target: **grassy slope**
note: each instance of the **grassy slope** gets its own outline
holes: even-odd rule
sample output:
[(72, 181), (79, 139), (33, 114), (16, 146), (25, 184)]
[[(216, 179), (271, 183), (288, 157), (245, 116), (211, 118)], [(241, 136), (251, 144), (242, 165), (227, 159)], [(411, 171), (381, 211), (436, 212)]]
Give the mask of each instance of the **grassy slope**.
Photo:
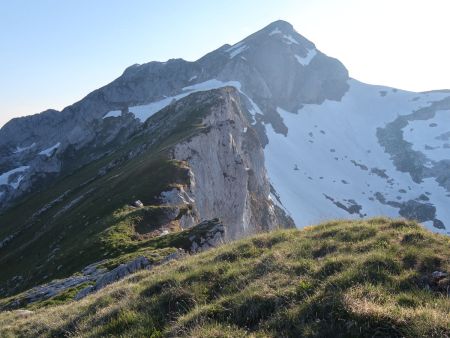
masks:
[(287, 230), (264, 234), (232, 243), (211, 251), (189, 257), (149, 271), (140, 272), (81, 301), (38, 310), (29, 316), (15, 312), (0, 313), (0, 330), (4, 336), (72, 336), (93, 337), (100, 336), (147, 337), (174, 336), (209, 337), (277, 337), (284, 336), (357, 337), (364, 336), (395, 337), (442, 337), (450, 335), (450, 300), (447, 295), (450, 279), (444, 279), (430, 289), (425, 288), (423, 278), (436, 270), (450, 272), (450, 238), (430, 233), (415, 223), (411, 222), (378, 218), (364, 221), (335, 221), (302, 230)]
[[(128, 239), (133, 236), (133, 228), (144, 218), (126, 209), (126, 205), (137, 199), (143, 200), (144, 204), (158, 206), (157, 196), (174, 186), (188, 184), (188, 169), (185, 163), (169, 160), (168, 152), (172, 146), (191, 136), (204, 130), (201, 122), (212, 106), (218, 104), (220, 96), (199, 93), (190, 96), (154, 115), (145, 125), (142, 132), (137, 134), (124, 146), (68, 176), (61, 178), (45, 190), (29, 198), (0, 216), (0, 240), (11, 234), (21, 231), (10, 243), (0, 250), (0, 295), (16, 293), (46, 281), (67, 276), (96, 261), (129, 252), (135, 248)], [(36, 218), (32, 219), (33, 214), (47, 204), (70, 190), (69, 194), (61, 201)], [(146, 144), (152, 144), (140, 155), (130, 160), (125, 160), (129, 153)], [(122, 163), (102, 177), (97, 176), (100, 169), (113, 162)], [(63, 211), (64, 207), (81, 196), (85, 196), (69, 210)], [(24, 281), (20, 284), (10, 280), (15, 276), (22, 276)], [(159, 223), (156, 216), (153, 223)], [(152, 222), (151, 218), (147, 217), (147, 222)]]
[[(110, 271), (121, 264), (129, 262), (140, 256), (146, 257), (150, 261), (152, 265), (157, 265), (169, 255), (174, 253), (181, 249), (189, 253), (194, 242), (198, 243), (203, 238), (207, 237), (212, 228), (220, 222), (216, 219), (200, 223), (196, 226), (185, 230), (171, 233), (164, 236), (155, 237), (144, 240), (133, 240), (132, 236), (126, 236), (125, 232), (121, 232), (114, 228), (110, 229), (110, 236), (114, 236), (115, 249), (117, 254), (112, 255), (113, 258), (103, 260), (96, 268), (105, 268)], [(57, 304), (62, 304), (72, 300), (78, 292), (87, 286), (95, 283), (87, 282), (80, 285), (70, 288), (59, 294), (48, 299), (35, 302), (29, 304), (26, 300), (27, 298), (27, 291), (7, 298), (0, 299), (0, 311), (11, 308), (11, 303), (16, 303), (19, 305), (12, 307), (32, 310)], [(136, 211), (143, 211), (142, 208)]]

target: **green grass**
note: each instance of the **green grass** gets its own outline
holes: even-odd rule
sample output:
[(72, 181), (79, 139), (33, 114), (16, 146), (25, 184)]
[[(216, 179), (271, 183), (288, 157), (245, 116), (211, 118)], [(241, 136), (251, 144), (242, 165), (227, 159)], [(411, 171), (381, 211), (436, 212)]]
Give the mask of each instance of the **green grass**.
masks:
[(414, 222), (377, 218), (360, 221), (334, 221), (301, 230), (286, 230), (263, 234), (231, 243), (210, 251), (188, 257), (148, 271), (140, 272), (80, 301), (42, 308), (27, 316), (14, 311), (0, 313), (0, 331), (6, 336), (146, 337), (184, 336), (189, 337), (442, 337), (450, 335), (450, 300), (447, 294), (450, 284), (448, 277), (434, 284), (430, 282), (430, 274), (435, 270), (450, 272), (450, 238), (429, 232)]
[[(125, 233), (120, 233), (121, 224), (106, 231), (112, 238), (106, 237), (107, 245), (113, 253), (110, 254), (111, 258), (104, 259), (96, 265), (97, 269), (106, 269), (110, 271), (121, 264), (127, 263), (141, 256), (146, 257), (152, 265), (157, 265), (166, 257), (182, 249), (186, 252), (190, 252), (193, 242), (198, 242), (203, 238), (210, 234), (211, 228), (219, 224), (219, 220), (216, 219), (201, 223), (193, 227), (188, 229), (167, 234), (163, 236), (153, 237), (146, 240), (139, 240), (133, 239), (133, 234), (128, 227)], [(77, 292), (93, 282), (88, 282), (66, 290), (62, 293), (47, 299), (29, 303), (28, 300), (29, 295), (27, 291), (5, 298), (0, 298), (0, 311), (19, 308), (26, 309), (34, 309), (51, 305), (64, 303), (73, 299)], [(134, 214), (139, 210), (139, 214), (147, 208), (137, 209), (128, 207), (117, 213), (119, 218), (122, 219), (124, 214)], [(120, 248), (114, 247), (110, 247), (116, 245)], [(78, 272), (73, 275), (82, 274)]]

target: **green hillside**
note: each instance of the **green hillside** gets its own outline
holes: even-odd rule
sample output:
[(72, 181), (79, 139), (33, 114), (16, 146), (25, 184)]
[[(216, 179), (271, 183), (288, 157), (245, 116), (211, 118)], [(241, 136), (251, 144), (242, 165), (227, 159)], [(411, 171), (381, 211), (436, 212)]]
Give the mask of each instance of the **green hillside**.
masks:
[(430, 233), (414, 222), (378, 218), (362, 221), (334, 221), (301, 230), (286, 230), (263, 234), (228, 244), (219, 248), (171, 262), (149, 271), (139, 272), (80, 301), (32, 308), (33, 312), (15, 311), (0, 313), (0, 332), (3, 337), (27, 336), (78, 337), (164, 337), (168, 336), (209, 337), (445, 337), (450, 335), (450, 278), (446, 275), (450, 270), (450, 238)]
[[(91, 263), (107, 258), (112, 258), (145, 245), (141, 234), (154, 230), (145, 225), (150, 224), (156, 228), (167, 221), (166, 210), (160, 207), (159, 197), (162, 192), (187, 183), (189, 167), (186, 162), (170, 160), (169, 152), (174, 145), (203, 131), (202, 118), (222, 99), (218, 91), (210, 95), (198, 93), (167, 107), (150, 118), (143, 127), (122, 146), (109, 150), (101, 158), (94, 160), (77, 171), (67, 173), (48, 186), (26, 198), (14, 207), (0, 214), (0, 239), (11, 238), (6, 244), (0, 247), (0, 297), (8, 296), (53, 279), (66, 277)], [(145, 209), (135, 211), (128, 206), (135, 200), (140, 200), (146, 205)]]

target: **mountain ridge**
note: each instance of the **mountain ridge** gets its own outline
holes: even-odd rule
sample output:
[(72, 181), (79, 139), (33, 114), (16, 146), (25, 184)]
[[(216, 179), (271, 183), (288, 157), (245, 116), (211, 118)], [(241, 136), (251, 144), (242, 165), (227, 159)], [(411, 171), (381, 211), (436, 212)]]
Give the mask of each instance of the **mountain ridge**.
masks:
[[(298, 69), (293, 77), (291, 70), (298, 63), (293, 56), (295, 50), (304, 54), (304, 47), (296, 43), (283, 41), (283, 35), (276, 34), (271, 36), (266, 33), (281, 22), (268, 26), (247, 38), (256, 43), (255, 48), (250, 48), (237, 58), (232, 58), (229, 52), (220, 48), (193, 62), (181, 60), (170, 60), (166, 62), (151, 62), (135, 67), (127, 68), (123, 75), (109, 84), (89, 94), (83, 99), (65, 108), (59, 113), (50, 109), (43, 114), (13, 120), (0, 129), (0, 153), (2, 157), (0, 164), (0, 171), (7, 171), (19, 162), (34, 160), (29, 157), (21, 158), (24, 153), (15, 153), (16, 150), (36, 144), (36, 148), (45, 149), (60, 143), (55, 155), (60, 155), (70, 146), (77, 151), (93, 143), (101, 143), (116, 138), (121, 143), (120, 136), (139, 127), (128, 113), (131, 106), (140, 106), (182, 93), (184, 87), (214, 79), (224, 82), (237, 81), (242, 84), (242, 91), (252, 98), (266, 112), (259, 116), (258, 127), (260, 138), (264, 142), (264, 123), (273, 124), (278, 132), (286, 132), (286, 128), (283, 124), (270, 97), (276, 97), (280, 104), (287, 105), (286, 109), (300, 105), (304, 101), (322, 100), (325, 94), (327, 77), (331, 75), (314, 70), (310, 71)], [(45, 176), (59, 175), (63, 169), (62, 161), (46, 158), (46, 164), (52, 164), (47, 168), (39, 161), (26, 172), (18, 190), (4, 189), (0, 199), (1, 206), (9, 204), (32, 188), (32, 176), (38, 177), (41, 173)], [(114, 128), (109, 128), (106, 140), (96, 140), (96, 136), (103, 131), (102, 119), (109, 111), (120, 111), (131, 118)], [(270, 52), (275, 64), (286, 69), (281, 77), (276, 68), (267, 66), (273, 61), (264, 58), (261, 66), (255, 68), (243, 59), (245, 54), (256, 52), (251, 58), (255, 60)], [(332, 59), (319, 54), (314, 59), (321, 59), (320, 63), (328, 67), (344, 68)], [(329, 97), (340, 96), (339, 91), (331, 89)], [(313, 77), (317, 88), (313, 90), (308, 77)], [(280, 58), (279, 48), (285, 49), (288, 53)], [(304, 93), (304, 97), (296, 98), (297, 92)], [(345, 81), (347, 75), (346, 70), (341, 75)], [(293, 93), (294, 87), (304, 88)], [(288, 89), (289, 97), (285, 95), (284, 87)], [(289, 81), (283, 80), (284, 75), (290, 77)], [(336, 88), (337, 81), (330, 80)], [(346, 86), (343, 82), (341, 91), (345, 90)], [(283, 65), (289, 60), (289, 68)], [(81, 165), (90, 158), (80, 161)], [(295, 33), (289, 25), (290, 33)], [(302, 37), (296, 33), (296, 39)]]
[[(10, 294), (49, 280), (63, 277), (103, 258), (116, 257), (142, 246), (151, 238), (189, 228), (202, 221), (220, 217), (225, 225), (226, 239), (240, 237), (246, 234), (292, 225), (292, 221), (268, 197), (270, 189), (263, 163), (263, 151), (256, 135), (252, 130), (243, 114), (236, 89), (226, 87), (215, 90), (195, 93), (170, 104), (145, 122), (126, 144), (115, 149), (111, 153), (84, 166), (73, 174), (59, 179), (42, 192), (34, 195), (0, 216), (0, 265), (3, 271), (0, 281), (2, 293)], [(137, 199), (143, 204), (137, 210), (133, 209)], [(202, 161), (210, 163), (209, 167), (203, 166)], [(200, 163), (194, 160), (200, 156)], [(37, 255), (27, 255), (34, 251)]]

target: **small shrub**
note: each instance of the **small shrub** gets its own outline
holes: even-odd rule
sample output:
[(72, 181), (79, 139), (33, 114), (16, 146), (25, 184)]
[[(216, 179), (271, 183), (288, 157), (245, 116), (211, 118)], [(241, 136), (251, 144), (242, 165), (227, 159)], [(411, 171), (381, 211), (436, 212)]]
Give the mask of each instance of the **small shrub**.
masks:
[(326, 256), (337, 251), (337, 246), (335, 245), (322, 245), (321, 247), (317, 249), (312, 252), (312, 256), (315, 258), (321, 258)]
[(414, 308), (417, 307), (418, 303), (412, 296), (411, 296), (402, 295), (397, 298), (397, 304), (402, 307)]
[(186, 313), (193, 307), (195, 306), (196, 302), (194, 295), (187, 290), (180, 287), (170, 288), (162, 292), (162, 293), (158, 298), (158, 307), (161, 315), (165, 314), (172, 318), (179, 315)]
[(322, 266), (319, 270), (316, 275), (321, 278), (327, 277), (342, 271), (343, 269), (349, 265), (349, 261), (335, 260), (327, 260)]
[(407, 245), (415, 245), (423, 243), (423, 242), (425, 239), (424, 235), (420, 233), (409, 233), (404, 235), (401, 241), (402, 244)]
[(216, 256), (214, 260), (215, 261), (221, 261), (234, 262), (239, 259), (239, 254), (234, 251), (227, 251)]
[(415, 267), (418, 261), (418, 256), (416, 253), (412, 252), (409, 252), (405, 254), (402, 260), (405, 267), (406, 268), (411, 268)]
[(406, 220), (395, 220), (391, 222), (390, 223), (390, 227), (394, 229), (410, 228), (415, 229), (419, 229), (420, 227), (417, 223), (412, 221)]
[(179, 282), (176, 279), (172, 278), (167, 278), (169, 279), (165, 279), (157, 281), (153, 283), (142, 291), (141, 294), (144, 297), (150, 297), (161, 294), (166, 289), (179, 286)]

